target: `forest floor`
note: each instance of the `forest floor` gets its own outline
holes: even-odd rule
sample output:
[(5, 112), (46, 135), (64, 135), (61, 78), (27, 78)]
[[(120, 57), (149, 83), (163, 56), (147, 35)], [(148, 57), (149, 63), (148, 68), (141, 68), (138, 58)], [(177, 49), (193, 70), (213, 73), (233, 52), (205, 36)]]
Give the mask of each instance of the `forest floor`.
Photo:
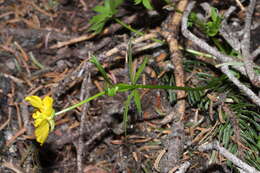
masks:
[[(231, 0), (196, 1), (193, 8), (190, 0), (152, 0), (153, 11), (140, 4), (136, 5), (133, 0), (126, 0), (118, 7), (113, 19), (107, 21), (99, 34), (89, 30), (93, 16), (98, 15), (93, 9), (96, 5), (103, 6), (104, 0), (0, 0), (0, 168), (0, 172), (7, 173), (11, 172), (22, 173), (32, 172), (55, 173), (132, 173), (181, 172), (186, 173), (215, 172), (251, 172), (260, 171), (260, 97), (259, 93), (260, 79), (259, 57), (260, 29), (260, 0), (247, 1)], [(33, 95), (43, 98), (49, 95), (54, 101), (53, 106), (56, 112), (60, 111), (104, 90), (108, 87), (102, 74), (90, 60), (95, 55), (107, 73), (109, 80), (113, 83), (129, 83), (133, 81), (129, 75), (134, 73), (148, 57), (147, 63), (137, 83), (144, 85), (167, 85), (194, 88), (206, 86), (203, 90), (138, 89), (141, 102), (141, 113), (136, 106), (136, 97), (130, 104), (127, 116), (125, 113), (127, 100), (132, 90), (114, 93), (114, 96), (104, 94), (88, 103), (55, 117), (55, 127), (42, 146), (36, 141), (33, 115), (34, 109), (24, 98)], [(105, 0), (114, 4), (121, 0)], [(212, 6), (216, 9), (218, 17), (214, 16)], [(232, 159), (231, 155), (242, 160)], [(188, 29), (184, 26), (188, 20)], [(128, 62), (132, 55), (133, 60)], [(139, 2), (150, 2), (143, 0)]]

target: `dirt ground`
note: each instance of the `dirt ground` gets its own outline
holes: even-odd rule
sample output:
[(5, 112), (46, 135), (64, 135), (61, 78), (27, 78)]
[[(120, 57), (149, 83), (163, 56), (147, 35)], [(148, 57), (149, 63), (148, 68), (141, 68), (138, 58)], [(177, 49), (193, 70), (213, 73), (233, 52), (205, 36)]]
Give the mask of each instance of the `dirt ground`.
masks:
[[(117, 18), (143, 34), (134, 33), (113, 20), (108, 21), (105, 25), (103, 31), (97, 34), (89, 31), (91, 18), (97, 14), (93, 9), (96, 5), (103, 5), (103, 0), (0, 0), (0, 163), (0, 172), (7, 173), (11, 172), (22, 173), (32, 172), (53, 173), (135, 173), (178, 172), (196, 173), (239, 172), (238, 165), (228, 158), (218, 149), (201, 150), (200, 146), (218, 141), (220, 145), (230, 151), (244, 163), (260, 171), (260, 127), (259, 82), (250, 77), (245, 64), (246, 73), (241, 69), (245, 65), (233, 64), (232, 74), (256, 96), (249, 95), (233, 81), (225, 70), (224, 65), (216, 66), (225, 62), (211, 56), (211, 52), (194, 41), (181, 30), (181, 21), (185, 15), (184, 11), (190, 2), (186, 0), (169, 0), (169, 4), (162, 0), (151, 0), (154, 10), (148, 10), (141, 4), (135, 5), (134, 0), (125, 0), (118, 9)], [(34, 109), (23, 99), (27, 96), (36, 95), (40, 97), (51, 96), (54, 101), (54, 108), (56, 112), (66, 108), (102, 91), (107, 87), (101, 74), (90, 60), (91, 55), (95, 55), (106, 70), (110, 79), (115, 83), (130, 83), (127, 57), (130, 48), (132, 51), (134, 68), (140, 67), (146, 56), (149, 60), (138, 82), (140, 84), (185, 86), (194, 88), (208, 85), (213, 81), (217, 81), (214, 87), (198, 91), (165, 90), (161, 89), (140, 89), (142, 112), (138, 112), (133, 101), (129, 106), (127, 130), (124, 129), (124, 112), (125, 102), (130, 92), (120, 92), (113, 96), (104, 95), (82, 106), (55, 117), (55, 130), (50, 133), (46, 142), (42, 146), (35, 140), (33, 120), (32, 116)], [(250, 5), (249, 1), (231, 0), (199, 1), (192, 10), (198, 14), (205, 14), (200, 4), (206, 2), (223, 14), (232, 6), (237, 7), (226, 23), (231, 29), (229, 33), (242, 32), (246, 17), (246, 12)], [(260, 1), (256, 0), (250, 30), (252, 39), (249, 39), (250, 52), (259, 48), (260, 38)], [(213, 47), (217, 47), (215, 41), (206, 36), (196, 25), (189, 29), (198, 37)], [(260, 60), (258, 55), (252, 61), (258, 77)], [(233, 46), (225, 42), (219, 42), (229, 49)], [(208, 55), (195, 54), (188, 50), (194, 50)], [(239, 58), (229, 63), (242, 63)], [(224, 40), (222, 36), (217, 36), (215, 40)], [(234, 36), (238, 41), (243, 40), (238, 36)], [(154, 39), (162, 40), (164, 43), (154, 41)], [(127, 46), (132, 39), (132, 47)]]

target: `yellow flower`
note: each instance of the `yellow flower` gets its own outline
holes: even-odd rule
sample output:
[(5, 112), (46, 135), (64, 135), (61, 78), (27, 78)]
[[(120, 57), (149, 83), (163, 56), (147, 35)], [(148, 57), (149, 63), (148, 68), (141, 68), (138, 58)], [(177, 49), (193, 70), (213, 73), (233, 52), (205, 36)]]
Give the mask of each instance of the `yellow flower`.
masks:
[(32, 117), (34, 118), (35, 134), (37, 142), (38, 142), (42, 145), (46, 140), (48, 136), (49, 132), (53, 130), (55, 125), (54, 119), (55, 111), (53, 108), (53, 100), (51, 97), (47, 96), (43, 99), (37, 96), (27, 96), (25, 99), (25, 101), (29, 102), (32, 106), (36, 108), (36, 110), (33, 114)]

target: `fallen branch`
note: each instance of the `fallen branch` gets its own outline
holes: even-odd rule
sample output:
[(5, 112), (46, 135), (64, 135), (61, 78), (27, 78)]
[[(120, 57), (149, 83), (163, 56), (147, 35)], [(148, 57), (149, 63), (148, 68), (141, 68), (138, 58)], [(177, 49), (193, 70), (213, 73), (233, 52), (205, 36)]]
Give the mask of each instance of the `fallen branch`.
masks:
[(241, 160), (233, 154), (223, 147), (221, 147), (218, 141), (214, 141), (214, 142), (206, 144), (199, 146), (199, 151), (202, 151), (213, 150), (213, 149), (218, 151), (218, 152), (229, 160), (235, 165), (239, 168), (248, 173), (260, 173), (260, 172), (255, 169), (255, 168), (250, 166)]
[[(233, 57), (225, 55), (220, 52), (215, 48), (207, 44), (207, 43), (190, 32), (187, 27), (188, 17), (195, 4), (195, 0), (194, 2), (189, 3), (183, 15), (182, 22), (182, 32), (185, 37), (192, 41), (197, 45), (204, 50), (208, 52), (216, 57), (218, 61), (225, 64), (226, 65), (222, 65), (221, 69), (223, 73), (227, 75), (230, 80), (249, 97), (256, 105), (260, 106), (260, 98), (250, 89), (238, 80), (234, 75), (229, 72), (229, 68), (227, 64), (233, 62), (237, 62), (238, 60), (233, 58)], [(247, 49), (242, 51), (242, 54), (245, 55), (244, 60), (244, 66), (237, 65), (233, 66), (232, 67), (244, 75), (249, 77), (253, 85), (258, 86), (258, 85), (260, 81), (259, 76), (256, 76), (256, 75), (252, 70), (254, 66), (253, 62), (249, 58), (253, 56), (249, 54), (249, 50), (250, 48), (249, 46), (245, 46), (246, 42), (247, 44), (251, 44), (247, 42), (250, 41), (250, 31), (251, 21), (249, 23), (248, 21), (251, 20), (250, 15), (251, 15), (251, 11), (250, 10), (248, 15), (248, 19), (246, 19), (247, 23), (248, 23), (244, 30), (247, 32), (244, 36), (242, 42), (240, 42), (242, 50), (243, 49)], [(255, 4), (254, 4), (253, 0), (252, 0), (248, 8), (252, 10)], [(232, 9), (225, 15), (229, 16), (232, 11)], [(257, 52), (253, 52), (253, 54), (257, 54), (258, 53), (258, 49), (257, 48)], [(250, 70), (249, 68), (251, 68), (251, 72)], [(252, 55), (255, 56), (257, 55)]]

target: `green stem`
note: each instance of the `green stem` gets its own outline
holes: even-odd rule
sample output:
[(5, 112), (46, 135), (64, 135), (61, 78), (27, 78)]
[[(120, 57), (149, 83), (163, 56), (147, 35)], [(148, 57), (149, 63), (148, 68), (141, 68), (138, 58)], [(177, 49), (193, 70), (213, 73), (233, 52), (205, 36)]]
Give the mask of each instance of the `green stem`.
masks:
[(105, 95), (105, 91), (104, 91), (102, 92), (101, 92), (97, 94), (82, 101), (78, 103), (67, 108), (55, 113), (55, 117), (56, 116), (71, 110), (82, 105), (83, 104), (84, 104), (101, 96), (104, 95)]
[(184, 48), (181, 46), (178, 47), (180, 48), (178, 49), (183, 50), (194, 55), (201, 56), (208, 58), (212, 58), (215, 59), (215, 57), (213, 55), (201, 52), (197, 51), (192, 49)]
[(123, 92), (131, 90), (143, 88), (148, 89), (167, 89), (165, 90), (171, 89), (176, 90), (193, 91), (198, 91), (207, 89), (212, 88), (212, 87), (217, 85), (216, 82), (212, 82), (212, 83), (206, 86), (194, 88), (188, 87), (168, 86), (170, 85), (144, 85), (138, 84), (132, 85), (134, 84), (127, 84), (121, 83), (114, 85), (119, 87), (119, 92)]
[(29, 55), (34, 64), (40, 68), (40, 69), (44, 69), (45, 68), (44, 65), (41, 64), (34, 56), (32, 52), (29, 52)]

